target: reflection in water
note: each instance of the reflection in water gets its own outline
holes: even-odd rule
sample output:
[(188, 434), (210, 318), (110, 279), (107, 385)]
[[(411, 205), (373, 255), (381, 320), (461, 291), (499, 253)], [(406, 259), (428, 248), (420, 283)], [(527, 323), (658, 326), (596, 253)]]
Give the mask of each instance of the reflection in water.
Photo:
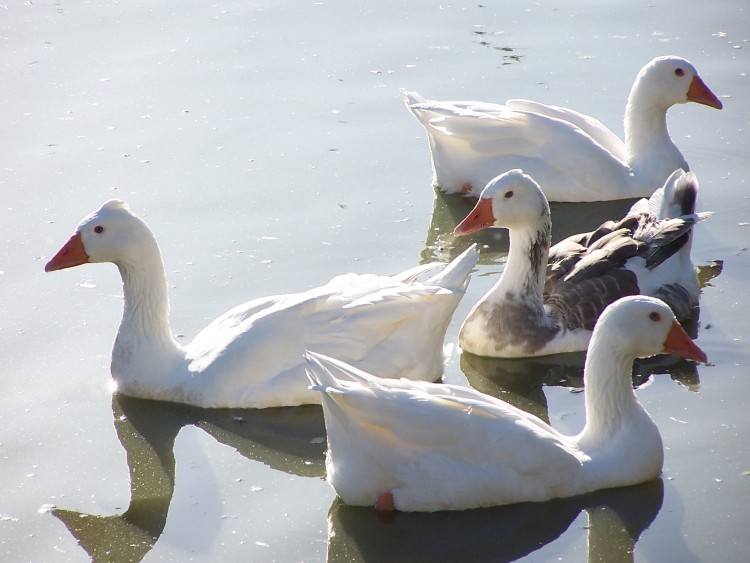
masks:
[(701, 289), (712, 286), (712, 280), (720, 275), (723, 270), (723, 260), (715, 260), (710, 263), (705, 265), (700, 265), (696, 267), (697, 271), (697, 275)]
[(463, 352), (460, 359), (460, 366), (471, 386), (480, 391), (503, 400), (538, 417), (549, 424), (547, 401), (542, 386), (562, 386), (574, 388), (583, 388), (583, 371), (584, 353), (562, 354), (531, 359), (506, 359), (482, 357)]
[(328, 561), (385, 561), (396, 562), (429, 561), (511, 561), (532, 553), (561, 536), (584, 509), (588, 514), (588, 561), (632, 561), (635, 543), (657, 516), (663, 501), (663, 481), (658, 479), (637, 486), (601, 491), (587, 495), (541, 503), (527, 503), (493, 508), (429, 513), (396, 513), (384, 518), (371, 508), (347, 506), (337, 498), (329, 510), (329, 532)]
[[(508, 248), (507, 232), (502, 229), (485, 229), (469, 236), (454, 238), (452, 232), (456, 225), (472, 210), (476, 200), (472, 198), (454, 194), (450, 195), (445, 194), (435, 187), (435, 196), (430, 226), (425, 241), (425, 247), (421, 254), (421, 263), (430, 263), (436, 261), (450, 261), (475, 242), (479, 244), (480, 248), (486, 245), (497, 251), (507, 254)], [(480, 256), (480, 263), (487, 264), (487, 255), (483, 252)]]
[(201, 409), (184, 405), (139, 399), (117, 394), (113, 397), (113, 416), (118, 437), (126, 452), (130, 478), (131, 500), (125, 513), (108, 516), (92, 515), (56, 507), (51, 513), (62, 521), (93, 561), (139, 561), (148, 553), (164, 530), (175, 484), (175, 458), (173, 452), (175, 438), (183, 426), (192, 425), (199, 427), (220, 442), (236, 449), (244, 456), (284, 472), (307, 477), (324, 477), (325, 432), (322, 410), (318, 405), (257, 410), (251, 409)]
[[(553, 355), (529, 359), (508, 359), (483, 357), (462, 352), (460, 362), (461, 368), (471, 386), (487, 394), (501, 399), (538, 417), (548, 423), (547, 403), (542, 386), (559, 386), (582, 390), (584, 385), (583, 370), (585, 356), (583, 352)], [(635, 389), (648, 382), (653, 375), (669, 374), (670, 378), (691, 390), (696, 391), (700, 383), (696, 363), (669, 355), (661, 355), (652, 358), (636, 360), (633, 369), (633, 385)]]

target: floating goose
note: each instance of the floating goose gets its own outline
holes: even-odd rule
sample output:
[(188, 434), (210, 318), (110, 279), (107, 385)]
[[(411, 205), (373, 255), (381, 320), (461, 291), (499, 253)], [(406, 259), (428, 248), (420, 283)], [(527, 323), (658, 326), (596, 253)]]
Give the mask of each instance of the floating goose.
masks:
[(722, 109), (722, 103), (704, 83), (691, 63), (678, 56), (657, 57), (641, 69), (630, 92), (625, 111), (625, 141), (621, 140), (598, 120), (568, 109), (525, 100), (509, 100), (505, 105), (472, 101), (446, 102), (425, 100), (415, 92), (402, 91), (407, 106), (427, 131), (431, 151), (434, 185), (447, 193), (470, 192), (477, 196), (489, 180), (507, 170), (521, 168), (540, 182), (549, 201), (593, 201), (647, 197), (677, 168), (689, 170), (687, 162), (669, 135), (666, 119), (667, 110), (673, 105), (691, 101)]
[[(450, 319), (467, 286), (469, 275), (479, 255), (473, 246), (449, 264), (422, 265), (392, 277), (348, 274), (333, 278), (328, 284), (302, 293), (260, 298), (235, 307), (209, 324), (185, 347), (176, 342), (169, 325), (167, 283), (159, 247), (152, 230), (121, 201), (112, 199), (81, 221), (75, 233), (45, 267), (48, 272), (91, 262), (111, 262), (117, 265), (123, 280), (124, 312), (112, 353), (111, 372), (120, 392), (137, 397), (185, 403), (201, 407), (228, 407), (259, 408), (321, 402), (319, 394), (309, 390), (303, 363), (303, 349), (315, 348), (391, 377), (436, 380), (443, 374), (443, 341)], [(439, 268), (443, 270), (421, 283), (415, 281), (416, 276)]]
[(643, 294), (658, 297), (669, 304), (681, 320), (690, 316), (699, 296), (699, 285), (690, 255), (692, 225), (708, 215), (694, 213), (698, 184), (694, 174), (677, 169), (650, 199), (637, 202), (625, 218), (617, 222), (609, 221), (594, 231), (566, 238), (550, 249), (551, 218), (549, 206), (538, 183), (520, 170), (512, 170), (497, 177), (487, 185), (474, 209), (454, 230), (454, 235), (464, 235), (492, 226), (509, 228), (510, 246), (504, 270), (498, 282), (471, 310), (460, 329), (459, 344), (464, 351), (483, 356), (504, 357), (524, 357), (585, 350), (598, 317), (607, 305), (626, 295)]
[(663, 465), (663, 448), (659, 430), (637, 399), (630, 382), (634, 358), (666, 353), (705, 363), (707, 357), (680, 327), (669, 307), (655, 298), (631, 295), (609, 306), (596, 326), (585, 364), (585, 397), (586, 423), (580, 435), (565, 436), (533, 415), (467, 387), (378, 378), (338, 360), (307, 352), (307, 370), (314, 389), (323, 393), (323, 407), (328, 439), (327, 478), (346, 504), (372, 506), (384, 510), (420, 511), (457, 510), (574, 496), (596, 490), (637, 484), (658, 477)]

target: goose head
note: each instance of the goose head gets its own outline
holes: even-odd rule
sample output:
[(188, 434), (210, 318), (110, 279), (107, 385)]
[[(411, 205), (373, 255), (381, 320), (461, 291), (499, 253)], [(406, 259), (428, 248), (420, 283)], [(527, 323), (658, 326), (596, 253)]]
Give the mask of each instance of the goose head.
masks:
[(493, 226), (497, 227), (514, 228), (535, 226), (542, 222), (548, 222), (550, 215), (549, 205), (540, 187), (532, 177), (525, 174), (519, 169), (514, 169), (497, 176), (488, 183), (480, 195), (479, 200), (474, 208), (469, 214), (454, 230), (454, 235), (459, 236), (469, 234)]
[(607, 349), (614, 342), (625, 355), (635, 358), (644, 358), (660, 354), (669, 354), (703, 363), (707, 363), (707, 356), (693, 341), (679, 324), (669, 306), (659, 299), (640, 295), (622, 298), (607, 307), (598, 321), (592, 339), (591, 349), (594, 350), (597, 335), (606, 335)]
[(719, 109), (723, 107), (722, 103), (706, 85), (698, 74), (694, 66), (688, 61), (682, 58), (674, 56), (656, 57), (643, 67), (636, 78), (630, 95), (633, 102), (640, 100), (648, 100), (656, 106), (665, 110), (675, 104), (690, 102), (695, 102)]
[(155, 241), (153, 234), (146, 224), (130, 210), (126, 202), (114, 199), (104, 203), (101, 207), (87, 216), (82, 220), (69, 240), (45, 266), (47, 272), (73, 267), (86, 263), (110, 262), (120, 265), (138, 262), (145, 256), (152, 254)]

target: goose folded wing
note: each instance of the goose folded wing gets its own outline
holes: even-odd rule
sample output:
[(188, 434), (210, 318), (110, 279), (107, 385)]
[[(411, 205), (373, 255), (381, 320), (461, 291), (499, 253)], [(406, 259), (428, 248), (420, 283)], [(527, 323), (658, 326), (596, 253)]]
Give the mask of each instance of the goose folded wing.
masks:
[(695, 223), (703, 219), (699, 214), (694, 214), (672, 219), (657, 220), (651, 216), (648, 220), (642, 221), (633, 236), (642, 243), (639, 249), (638, 255), (645, 259), (647, 269), (653, 269), (678, 252), (689, 240), (690, 232)]
[(590, 245), (581, 258), (564, 278), (565, 282), (574, 283), (600, 276), (615, 268), (621, 267), (629, 258), (637, 255), (640, 244), (630, 234), (627, 229), (618, 229), (603, 236)]
[(592, 331), (598, 318), (607, 306), (621, 297), (638, 294), (637, 276), (632, 272), (621, 268), (610, 268), (606, 271), (595, 276), (572, 283), (564, 280), (558, 280), (549, 287), (545, 288), (544, 302), (552, 311), (553, 317), (568, 330), (582, 328)]
[(570, 236), (551, 247), (548, 260), (546, 279), (546, 284), (565, 277), (567, 281), (575, 281), (581, 276), (593, 276), (608, 269), (607, 261), (619, 265), (623, 264), (625, 260), (637, 254), (637, 244), (630, 235), (630, 231), (609, 220), (594, 231)]
[(571, 123), (579, 128), (619, 159), (625, 161), (627, 157), (625, 143), (597, 119), (570, 109), (552, 105), (548, 105), (524, 99), (511, 99), (506, 102), (506, 106), (509, 110), (531, 112)]
[(626, 261), (637, 254), (639, 243), (631, 238), (627, 229), (620, 229), (602, 236), (588, 249), (579, 248), (577, 252), (574, 243), (568, 243), (568, 252), (561, 250), (558, 255), (558, 262), (554, 265), (548, 265), (548, 274), (545, 281), (544, 302), (551, 310), (554, 317), (569, 330), (580, 328), (592, 330), (599, 316), (607, 305), (622, 297), (639, 293), (637, 278), (634, 273), (621, 267)]
[[(336, 417), (350, 433), (359, 434), (358, 443), (367, 443), (372, 454), (385, 447), (389, 455), (431, 459), (442, 458), (459, 460), (463, 463), (487, 464), (496, 461), (523, 473), (541, 471), (554, 459), (569, 457), (575, 460), (580, 455), (568, 439), (535, 417), (504, 402), (442, 386), (423, 384), (417, 382), (385, 380), (377, 382), (372, 379), (364, 382), (340, 382), (336, 388), (327, 387), (326, 408), (329, 416)], [(534, 453), (528, 452), (529, 442), (534, 442)]]

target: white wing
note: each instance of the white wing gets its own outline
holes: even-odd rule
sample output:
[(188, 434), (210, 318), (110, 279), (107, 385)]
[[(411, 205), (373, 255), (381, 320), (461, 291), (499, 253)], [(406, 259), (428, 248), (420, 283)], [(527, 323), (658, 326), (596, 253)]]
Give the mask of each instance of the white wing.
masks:
[(629, 190), (630, 172), (628, 165), (619, 157), (625, 152), (620, 141), (598, 122), (581, 114), (531, 102), (515, 101), (514, 106), (544, 109), (545, 113), (512, 110), (506, 107), (472, 102), (453, 104), (446, 102), (427, 102), (414, 105), (410, 108), (431, 135), (435, 168), (445, 169), (447, 175), (456, 170), (464, 170), (475, 192), (481, 191), (487, 181), (499, 174), (513, 168), (521, 168), (539, 182), (550, 201), (570, 201), (611, 199), (611, 194)]
[(560, 487), (588, 458), (568, 439), (537, 418), (508, 404), (470, 389), (444, 385), (379, 379), (333, 359), (310, 353), (307, 357), (308, 377), (315, 383), (313, 388), (326, 393), (323, 402), (330, 449), (329, 477), (343, 499), (354, 504), (372, 504), (379, 491), (393, 491), (399, 507), (407, 509), (429, 509), (500, 504), (545, 497), (551, 488)]

